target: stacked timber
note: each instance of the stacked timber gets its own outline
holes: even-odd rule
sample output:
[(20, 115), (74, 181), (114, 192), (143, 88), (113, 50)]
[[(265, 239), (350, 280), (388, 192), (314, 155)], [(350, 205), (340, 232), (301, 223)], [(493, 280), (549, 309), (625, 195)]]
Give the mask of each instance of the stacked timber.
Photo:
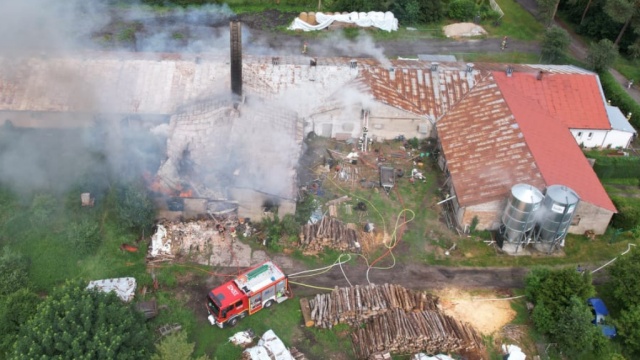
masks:
[(323, 328), (330, 328), (339, 323), (354, 325), (358, 325), (373, 316), (378, 315), (393, 309), (407, 311), (438, 310), (438, 298), (432, 295), (407, 289), (401, 286), (392, 284), (376, 285), (372, 284), (364, 286), (356, 286), (340, 288), (336, 287), (331, 293), (318, 294), (313, 298), (309, 300), (310, 318), (305, 320), (305, 324)]
[(347, 251), (358, 252), (360, 248), (357, 231), (337, 219), (326, 216), (315, 224), (308, 224), (303, 226), (300, 238), (301, 246), (305, 251), (312, 252), (318, 252), (327, 247), (343, 251)]
[(429, 310), (413, 312), (406, 312), (401, 309), (393, 309), (369, 319), (364, 328), (358, 327), (351, 335), (354, 353), (358, 359), (370, 359), (373, 355), (381, 352), (402, 353), (411, 353), (424, 352), (428, 353), (449, 352), (457, 352), (463, 350), (483, 350), (483, 340), (474, 328), (438, 311)]

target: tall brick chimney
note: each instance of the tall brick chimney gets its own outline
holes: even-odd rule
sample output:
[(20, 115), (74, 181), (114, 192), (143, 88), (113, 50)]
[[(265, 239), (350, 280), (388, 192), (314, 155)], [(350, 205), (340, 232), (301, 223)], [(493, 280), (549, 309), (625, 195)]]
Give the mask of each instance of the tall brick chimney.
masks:
[(233, 94), (239, 97), (242, 97), (242, 40), (241, 31), (242, 25), (240, 21), (232, 20), (230, 23), (230, 48), (231, 62), (230, 60), (231, 68), (231, 89)]

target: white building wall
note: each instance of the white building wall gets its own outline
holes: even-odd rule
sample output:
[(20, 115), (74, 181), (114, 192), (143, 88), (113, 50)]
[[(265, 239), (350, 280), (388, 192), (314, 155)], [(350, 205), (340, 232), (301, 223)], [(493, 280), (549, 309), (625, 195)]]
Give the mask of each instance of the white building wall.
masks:
[(581, 129), (570, 129), (571, 132), (578, 145), (583, 146), (589, 148), (600, 147), (603, 143), (608, 132), (607, 130)]
[(633, 138), (633, 134), (628, 132), (617, 130), (610, 130), (606, 136), (601, 146), (604, 148), (628, 148), (630, 145)]
[[(408, 139), (415, 137), (420, 139), (430, 137), (433, 132), (433, 127), (426, 117), (407, 112), (379, 102), (375, 102), (366, 107), (369, 112), (369, 135), (376, 141), (390, 140), (402, 134)], [(350, 138), (356, 138), (361, 136), (364, 123), (362, 119), (362, 105), (354, 105), (326, 110), (312, 114), (305, 119), (305, 134), (314, 131), (317, 135), (341, 139)]]

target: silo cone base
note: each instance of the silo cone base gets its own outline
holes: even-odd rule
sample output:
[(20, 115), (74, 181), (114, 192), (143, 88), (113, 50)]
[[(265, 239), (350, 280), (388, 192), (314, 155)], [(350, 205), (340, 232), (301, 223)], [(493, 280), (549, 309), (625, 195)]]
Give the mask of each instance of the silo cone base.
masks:
[(547, 254), (551, 252), (553, 250), (552, 254), (561, 253), (562, 253), (562, 247), (558, 246), (554, 248), (553, 248), (552, 243), (546, 242), (537, 242), (533, 244), (534, 249), (539, 252)]
[(510, 243), (505, 241), (502, 247), (502, 251), (509, 255), (516, 256), (530, 256), (531, 254), (530, 250), (525, 247), (523, 243), (519, 245), (514, 243)]

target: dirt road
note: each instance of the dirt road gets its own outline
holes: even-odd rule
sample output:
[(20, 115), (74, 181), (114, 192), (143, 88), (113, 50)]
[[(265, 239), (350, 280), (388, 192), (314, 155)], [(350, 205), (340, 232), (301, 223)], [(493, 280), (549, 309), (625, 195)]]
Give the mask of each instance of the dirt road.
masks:
[[(523, 280), (528, 270), (524, 268), (456, 268), (415, 264), (398, 264), (391, 270), (382, 270), (372, 269), (369, 273), (369, 282), (379, 284), (388, 283), (399, 284), (408, 288), (419, 289), (443, 289), (449, 287), (457, 287), (467, 289), (499, 289), (522, 288), (524, 284)], [(361, 265), (357, 266), (345, 266), (345, 277), (339, 267), (334, 267), (328, 272), (314, 277), (302, 278), (292, 277), (291, 281), (298, 282), (313, 286), (328, 288), (348, 286), (347, 277), (351, 284), (367, 285), (366, 266)], [(304, 295), (312, 294), (323, 290), (293, 284), (294, 293)]]

